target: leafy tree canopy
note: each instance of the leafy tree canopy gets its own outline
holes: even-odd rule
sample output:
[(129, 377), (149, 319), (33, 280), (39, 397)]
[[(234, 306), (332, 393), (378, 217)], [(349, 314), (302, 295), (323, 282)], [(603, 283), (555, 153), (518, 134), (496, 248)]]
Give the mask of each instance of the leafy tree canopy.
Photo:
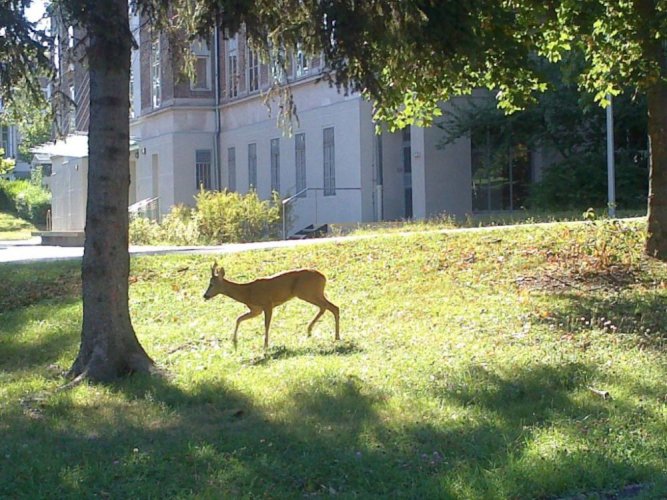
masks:
[(14, 98), (16, 88), (23, 88), (27, 94), (34, 98), (39, 99), (42, 94), (37, 76), (42, 75), (51, 68), (47, 53), (49, 38), (44, 30), (38, 27), (36, 23), (29, 22), (25, 16), (25, 12), (32, 0), (3, 0), (0, 4), (0, 94), (5, 102), (11, 102)]
[(19, 159), (29, 162), (33, 156), (29, 149), (50, 140), (53, 126), (53, 118), (51, 105), (47, 101), (42, 93), (32, 94), (28, 87), (15, 88), (12, 94), (12, 98), (0, 113), (0, 124), (7, 126), (14, 125), (18, 127), (21, 140), (19, 146)]

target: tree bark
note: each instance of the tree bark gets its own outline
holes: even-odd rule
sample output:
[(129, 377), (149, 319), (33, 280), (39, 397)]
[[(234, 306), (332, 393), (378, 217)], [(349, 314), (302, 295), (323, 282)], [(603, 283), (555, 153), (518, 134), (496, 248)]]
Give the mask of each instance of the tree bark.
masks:
[(154, 364), (138, 341), (130, 319), (128, 294), (130, 261), (128, 246), (129, 134), (129, 84), (131, 37), (129, 29), (127, 0), (104, 0), (91, 3), (88, 15), (82, 23), (87, 30), (89, 38), (88, 57), (90, 85), (89, 164), (84, 253), (82, 267), (83, 305), (83, 323), (79, 353), (69, 373), (70, 377), (84, 377), (91, 380), (105, 382), (130, 373), (150, 371)]
[[(648, 121), (650, 166), (648, 204), (648, 232), (646, 244), (646, 253), (651, 256), (667, 262), (667, 82), (661, 78), (648, 90)], [(667, 75), (667, 71), (664, 71), (663, 78)]]

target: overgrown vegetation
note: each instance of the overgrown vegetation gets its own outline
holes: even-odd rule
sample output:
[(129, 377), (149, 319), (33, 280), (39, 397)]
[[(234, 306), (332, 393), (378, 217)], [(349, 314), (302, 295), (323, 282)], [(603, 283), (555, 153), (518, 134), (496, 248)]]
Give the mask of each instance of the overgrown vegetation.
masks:
[(134, 244), (162, 244), (183, 245), (216, 244), (231, 242), (247, 242), (279, 238), (282, 230), (282, 216), (280, 198), (276, 192), (270, 201), (260, 199), (255, 191), (244, 194), (229, 191), (217, 192), (202, 190), (195, 198), (197, 207), (193, 209), (182, 205), (173, 207), (171, 211), (160, 224), (141, 218), (136, 218), (130, 222), (130, 241)]
[(46, 222), (47, 213), (51, 206), (51, 193), (41, 186), (41, 176), (38, 174), (30, 180), (4, 180), (0, 179), (0, 210), (6, 210), (16, 214), (21, 218), (29, 221), (34, 224), (43, 226)]
[(17, 240), (30, 239), (32, 231), (37, 231), (37, 228), (32, 224), (22, 219), (18, 218), (13, 214), (0, 210), (0, 240)]
[(644, 222), (598, 221), (585, 223), (441, 234), (389, 235), (297, 248), (222, 256), (229, 278), (242, 282), (292, 267), (316, 267), (328, 275), (328, 296), (341, 306), (342, 342), (333, 344), (333, 320), (327, 315), (308, 339), (304, 329), (316, 310), (295, 300), (274, 311), (270, 352), (263, 357), (261, 318), (242, 324), (237, 353), (230, 342), (235, 320), (245, 309), (230, 299), (202, 300), (213, 256), (136, 257), (132, 263), (130, 296), (133, 321), (141, 341), (167, 375), (153, 378), (134, 377), (112, 386), (82, 386), (55, 393), (76, 352), (80, 336), (79, 263), (0, 265), (0, 430), (0, 497), (89, 496), (204, 497), (388, 496), (422, 498), (544, 498), (634, 491), (650, 499), (667, 496), (667, 382), (666, 265), (643, 257)]
[[(509, 209), (511, 195), (514, 209), (524, 207), (535, 210), (583, 210), (590, 206), (601, 207), (607, 204), (606, 125), (606, 111), (595, 102), (593, 95), (581, 91), (576, 84), (583, 64), (581, 54), (571, 54), (566, 61), (552, 65), (543, 63), (543, 73), (549, 76), (549, 90), (537, 96), (535, 105), (508, 117), (502, 113), (492, 95), (468, 100), (448, 110), (439, 125), (445, 132), (443, 146), (465, 136), (471, 136), (473, 155), (473, 189), (480, 194), (473, 204), (482, 204), (484, 209)], [(643, 208), (647, 205), (648, 182), (648, 142), (646, 100), (644, 96), (628, 91), (613, 98), (616, 175), (616, 204), (621, 209)], [(528, 152), (539, 154), (544, 168), (540, 179), (533, 179), (534, 164)], [(496, 205), (487, 208), (487, 189), (492, 190), (488, 200)]]
[(12, 170), (15, 165), (15, 161), (10, 158), (5, 158), (5, 153), (4, 149), (0, 146), (0, 175), (5, 174)]

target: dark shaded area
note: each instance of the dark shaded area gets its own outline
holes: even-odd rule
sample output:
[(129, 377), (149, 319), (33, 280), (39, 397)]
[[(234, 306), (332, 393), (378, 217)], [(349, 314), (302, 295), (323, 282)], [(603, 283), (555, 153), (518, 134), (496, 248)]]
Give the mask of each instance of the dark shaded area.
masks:
[(60, 262), (57, 267), (49, 263), (11, 264), (0, 265), (0, 313), (18, 308), (31, 306), (42, 301), (51, 300), (56, 301), (69, 300), (81, 297), (81, 280), (80, 263), (66, 262)]
[(356, 354), (363, 351), (354, 341), (343, 340), (338, 342), (332, 342), (328, 345), (308, 346), (304, 346), (296, 348), (291, 348), (284, 345), (271, 346), (266, 353), (248, 360), (245, 364), (252, 365), (262, 365), (271, 361), (304, 356), (348, 355)]
[(604, 330), (611, 336), (629, 338), (641, 346), (663, 350), (667, 345), (667, 293), (664, 289), (642, 295), (625, 295), (621, 293), (598, 295), (590, 294), (565, 293), (560, 296), (566, 300), (558, 302), (562, 305), (551, 311), (551, 315), (542, 320), (553, 325), (563, 325), (559, 327), (569, 333), (576, 333), (596, 328)]
[[(11, 312), (11, 317), (4, 315), (0, 312), (0, 372), (26, 371), (54, 363), (64, 351), (75, 349), (79, 342), (80, 324), (74, 325), (72, 329), (52, 329), (48, 335), (43, 335), (38, 340), (22, 338), (21, 331), (22, 326), (34, 322), (46, 324), (53, 319), (54, 308), (48, 304), (43, 307), (33, 307)], [(79, 303), (79, 299), (58, 300), (62, 306), (73, 306)]]
[[(455, 498), (458, 492), (446, 490), (444, 478), (454, 474), (475, 479), (467, 488), (478, 498), (513, 496), (517, 498), (540, 497), (555, 493), (551, 484), (560, 482), (572, 491), (625, 486), (649, 477), (659, 480), (663, 472), (605, 456), (604, 450), (564, 450), (558, 456), (521, 460), (534, 434), (566, 419), (580, 432), (604, 422), (613, 403), (617, 411), (632, 412), (636, 409), (594, 398), (584, 403), (572, 401), (571, 392), (586, 385), (595, 372), (585, 365), (574, 363), (559, 366), (533, 364), (506, 376), (475, 365), (451, 379), (445, 374), (433, 383), (433, 397), (467, 408), (476, 407), (499, 416), (496, 420), (464, 418), (437, 425), (424, 418), (417, 421), (396, 422), (382, 418), (385, 395), (372, 390), (354, 375), (329, 375), (310, 386), (294, 388), (286, 414), (276, 415), (256, 405), (224, 381), (202, 383), (187, 394), (166, 378), (135, 376), (111, 387), (113, 392), (127, 401), (121, 408), (107, 403), (75, 403), (68, 392), (46, 404), (37, 399), (26, 399), (21, 407), (12, 409), (2, 423), (3, 441), (0, 445), (0, 496), (112, 497), (121, 498), (134, 495), (140, 482), (142, 495), (166, 497), (195, 495), (206, 497), (252, 496), (286, 497), (343, 495), (353, 497)], [(498, 468), (519, 479), (522, 491), (498, 492), (497, 479), (483, 471)], [(45, 465), (54, 461), (40, 460), (42, 454), (56, 457), (61, 466), (57, 471)], [(617, 477), (617, 485), (597, 484), (594, 477)], [(60, 420), (80, 423), (79, 429), (61, 426)], [(543, 480), (533, 469), (543, 468), (547, 477)], [(475, 378), (477, 390), (464, 382)]]

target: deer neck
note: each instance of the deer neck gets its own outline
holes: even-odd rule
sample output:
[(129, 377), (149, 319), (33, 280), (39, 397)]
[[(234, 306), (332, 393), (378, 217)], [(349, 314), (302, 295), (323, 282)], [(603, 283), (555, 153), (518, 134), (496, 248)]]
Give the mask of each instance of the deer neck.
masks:
[(223, 278), (222, 283), (222, 293), (227, 296), (237, 301), (245, 303), (246, 301), (247, 295), (244, 285), (230, 281)]

